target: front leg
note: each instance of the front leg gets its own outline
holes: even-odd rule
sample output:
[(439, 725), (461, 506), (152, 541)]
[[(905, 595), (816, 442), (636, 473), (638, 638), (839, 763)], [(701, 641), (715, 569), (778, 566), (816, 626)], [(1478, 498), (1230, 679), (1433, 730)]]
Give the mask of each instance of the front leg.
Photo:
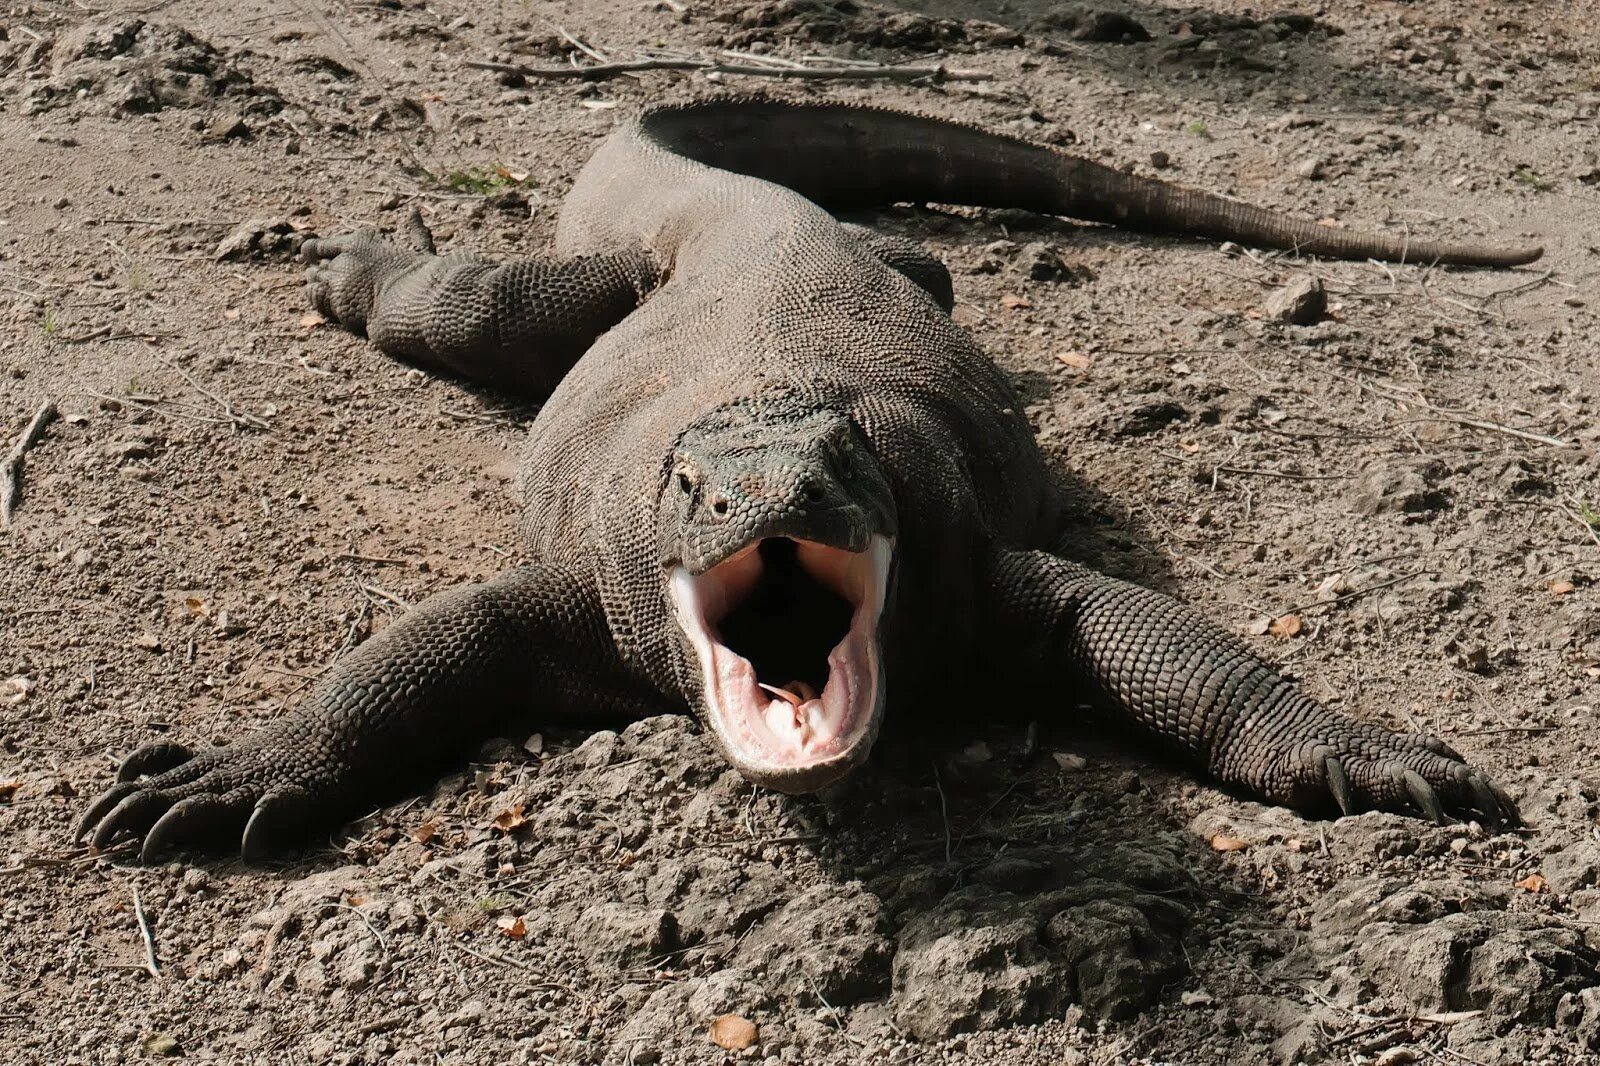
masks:
[(418, 215), (412, 213), (408, 244), (385, 238), (370, 228), (331, 238), (307, 241), (300, 254), (307, 262), (306, 295), (314, 307), (326, 317), (369, 339), (387, 354), (426, 369), (444, 371), (541, 402), (594, 340), (634, 310), (658, 281), (657, 270), (645, 254), (628, 250), (562, 259), (534, 259), (502, 264), (472, 253), (435, 254), (431, 236)]
[(1271, 801), (1310, 811), (1413, 808), (1441, 823), (1448, 816), (1474, 810), (1496, 824), (1517, 819), (1510, 799), (1444, 743), (1429, 736), (1398, 733), (1328, 710), (1236, 640), (1173, 599), (1043, 552), (1010, 552), (996, 560), (991, 577), (994, 643), (1013, 665), (1057, 680), (1064, 674), (1091, 679), (1107, 703), (1221, 781)]
[(546, 712), (576, 707), (615, 712), (639, 697), (622, 672), (597, 594), (589, 583), (561, 568), (535, 565), (431, 598), (337, 664), (293, 713), (233, 745), (194, 752), (166, 741), (143, 747), (124, 760), (115, 785), (86, 810), (77, 831), (101, 849), (126, 836), (142, 839), (141, 861), (148, 861), (171, 848), (233, 835), (248, 862), (319, 824), (329, 824), (393, 793), (394, 786), (438, 769), (522, 703)]

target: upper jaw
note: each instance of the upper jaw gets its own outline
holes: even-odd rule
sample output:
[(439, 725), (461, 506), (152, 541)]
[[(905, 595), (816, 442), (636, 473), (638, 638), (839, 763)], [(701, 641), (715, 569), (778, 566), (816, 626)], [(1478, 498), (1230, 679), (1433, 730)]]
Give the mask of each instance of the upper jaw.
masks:
[(788, 793), (812, 792), (842, 776), (866, 757), (878, 730), (885, 690), (879, 631), (887, 599), (894, 543), (884, 535), (871, 535), (859, 551), (791, 538), (774, 538), (793, 542), (788, 581), (796, 580), (796, 572), (850, 606), (848, 624), (839, 634), (800, 632), (800, 621), (781, 614), (767, 616), (768, 639), (827, 640), (826, 681), (818, 693), (790, 683), (792, 678), (759, 676), (756, 664), (725, 642), (721, 627), (731, 613), (762, 592), (763, 582), (777, 580), (761, 541), (749, 544), (697, 575), (681, 564), (668, 569), (668, 596), (691, 651), (690, 669), (698, 673), (707, 721), (733, 765), (752, 781)]

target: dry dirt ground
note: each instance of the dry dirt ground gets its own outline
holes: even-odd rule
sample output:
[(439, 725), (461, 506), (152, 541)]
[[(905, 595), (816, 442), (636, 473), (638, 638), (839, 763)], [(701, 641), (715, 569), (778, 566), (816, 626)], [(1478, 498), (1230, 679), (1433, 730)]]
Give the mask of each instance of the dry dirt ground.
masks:
[[(27, 455), (17, 522), (0, 536), (0, 1038), (7, 1063), (113, 1063), (172, 1055), (220, 1063), (724, 1062), (821, 1063), (1593, 1062), (1600, 1039), (1600, 772), (1595, 766), (1600, 639), (1599, 33), (1592, 3), (1330, 1), (1288, 14), (1136, 1), (1085, 9), (1028, 0), (611, 0), (87, 3), (14, 5), (0, 17), (0, 449), (47, 399), (62, 413)], [(901, 728), (857, 779), (825, 797), (792, 800), (750, 789), (678, 718), (591, 734), (540, 723), (483, 749), (472, 767), (274, 867), (246, 868), (224, 853), (148, 869), (75, 847), (68, 827), (127, 751), (156, 736), (224, 743), (293, 704), (329, 662), (429, 593), (502, 570), (518, 558), (508, 480), (531, 410), (410, 371), (305, 314), (292, 252), (307, 234), (396, 222), (415, 203), (450, 242), (513, 257), (542, 247), (564, 189), (599, 137), (640, 103), (720, 90), (701, 75), (656, 72), (594, 84), (530, 81), (465, 66), (470, 59), (566, 64), (578, 39), (619, 58), (650, 50), (937, 63), (992, 72), (991, 82), (762, 84), (777, 94), (896, 103), (1013, 132), (1338, 224), (1546, 245), (1544, 260), (1513, 272), (1315, 262), (996, 212), (900, 208), (874, 220), (933, 246), (953, 267), (961, 319), (1015, 378), (1042, 438), (1081, 497), (1084, 558), (1182, 595), (1353, 715), (1442, 735), (1519, 797), (1528, 827), (1502, 834), (1381, 814), (1318, 822), (1228, 796), (1085, 724), (1074, 691), (1043, 694), (1028, 709), (948, 707), (954, 728)], [(1273, 291), (1308, 275), (1324, 280), (1331, 305), (1320, 323), (1286, 325), (1264, 310)], [(724, 1013), (758, 1026), (753, 1048), (723, 1051), (707, 1030)]]

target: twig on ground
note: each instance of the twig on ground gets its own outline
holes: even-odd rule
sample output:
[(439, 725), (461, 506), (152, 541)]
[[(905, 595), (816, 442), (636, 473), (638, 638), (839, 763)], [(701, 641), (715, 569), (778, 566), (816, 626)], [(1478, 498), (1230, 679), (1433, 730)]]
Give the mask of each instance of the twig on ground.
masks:
[(400, 596), (378, 586), (363, 583), (358, 585), (359, 590), (364, 594), (370, 597), (376, 597), (404, 610), (410, 610), (412, 605)]
[(20, 492), (25, 461), (25, 453), (38, 442), (46, 426), (57, 417), (58, 412), (54, 401), (45, 401), (38, 409), (0, 466), (0, 528), (10, 528)]
[(104, 401), (110, 401), (119, 405), (131, 403), (140, 409), (166, 418), (187, 420), (203, 424), (231, 425), (230, 420), (184, 410), (168, 410), (156, 404), (175, 404), (180, 407), (189, 407), (190, 405), (156, 396), (146, 395), (127, 395), (119, 397), (89, 390), (88, 395)]
[(378, 564), (393, 565), (409, 565), (408, 560), (386, 557), (370, 556), (350, 551), (335, 554), (334, 558)]
[(1318, 607), (1339, 605), (1414, 578), (1436, 573), (1434, 570), (1420, 570), (1392, 578), (1367, 587), (1350, 591), (1329, 599), (1320, 599), (1293, 606), (1276, 613), (1271, 617), (1278, 618), (1291, 614), (1297, 614)]
[(1445, 422), (1502, 434), (1554, 447), (1566, 448), (1570, 446), (1569, 442), (1559, 438), (1513, 427), (1483, 419), (1462, 415), (1429, 406), (1425, 408), (1438, 417), (1405, 420), (1395, 424), (1400, 425), (1433, 422)]
[(940, 803), (941, 817), (943, 822), (945, 859), (946, 863), (951, 863), (953, 854), (953, 849), (946, 797), (943, 789), (937, 764), (935, 761), (932, 766), (935, 784)]
[(1598, 546), (1600, 543), (1600, 531), (1595, 524), (1588, 519), (1581, 510), (1569, 508), (1563, 505), (1559, 508), (1581, 525)]
[(113, 326), (106, 324), (84, 334), (73, 336), (61, 336), (54, 339), (61, 343), (72, 344), (85, 343), (106, 337), (112, 332)]
[(189, 373), (180, 366), (159, 356), (153, 356), (156, 360), (176, 372), (192, 387), (218, 405), (231, 422), (237, 426), (266, 431), (271, 428), (267, 422), (255, 416), (236, 410), (229, 400), (206, 388)]
[(1355, 382), (1361, 388), (1387, 400), (1419, 407), (1439, 417), (1407, 420), (1398, 424), (1408, 424), (1419, 422), (1442, 421), (1498, 433), (1555, 447), (1569, 447), (1570, 443), (1560, 438), (1514, 427), (1478, 417), (1469, 413), (1436, 406), (1419, 392), (1412, 398), (1384, 389), (1361, 377), (1351, 378), (1345, 375), (1333, 374), (1337, 378)]
[(162, 976), (157, 964), (155, 946), (153, 936), (143, 908), (137, 885), (132, 886), (132, 897), (135, 915), (143, 943), (145, 959), (145, 967), (152, 976), (159, 980)]
[(591, 46), (559, 25), (557, 29), (560, 36), (580, 51), (600, 63), (606, 63), (611, 58), (603, 52)]
[(1321, 481), (1334, 480), (1344, 480), (1350, 478), (1352, 474), (1307, 474), (1285, 471), (1279, 471), (1257, 468), (1238, 467), (1226, 465), (1216, 465), (1214, 471), (1232, 474), (1296, 480)]
[(397, 1027), (405, 1023), (410, 1017), (406, 1014), (396, 1014), (365, 1024), (357, 1028), (357, 1033), (362, 1036), (371, 1036)]
[(535, 67), (481, 60), (464, 60), (466, 67), (532, 78), (551, 79), (603, 80), (629, 73), (657, 70), (693, 70), (709, 75), (726, 75), (811, 80), (893, 80), (906, 81), (929, 80), (934, 82), (961, 81), (975, 82), (992, 80), (993, 75), (985, 71), (948, 67), (942, 64), (930, 66), (873, 66), (845, 65), (796, 67), (728, 63), (702, 58), (657, 58), (598, 63), (589, 66)]

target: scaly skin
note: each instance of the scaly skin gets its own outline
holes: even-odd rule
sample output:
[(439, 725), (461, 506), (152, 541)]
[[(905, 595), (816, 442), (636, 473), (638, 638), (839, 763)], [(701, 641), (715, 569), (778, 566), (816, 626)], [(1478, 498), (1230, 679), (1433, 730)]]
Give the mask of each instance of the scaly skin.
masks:
[[(1100, 691), (1108, 708), (1227, 785), (1309, 811), (1411, 808), (1430, 817), (1515, 818), (1509, 798), (1438, 740), (1393, 732), (1323, 709), (1256, 655), (1173, 600), (1053, 556), (1065, 507), (1008, 381), (949, 317), (950, 275), (914, 243), (838, 223), (823, 209), (916, 199), (1012, 207), (1332, 255), (1500, 265), (1529, 261), (1539, 250), (1438, 244), (1328, 229), (955, 124), (872, 109), (741, 100), (656, 109), (618, 127), (580, 175), (565, 204), (552, 257), (502, 265), (468, 254), (438, 255), (418, 218), (400, 243), (368, 230), (306, 244), (308, 295), (316, 308), (398, 358), (545, 402), (523, 459), (524, 534), (534, 566), (432, 599), (338, 664), (298, 711), (238, 744), (195, 753), (166, 741), (137, 750), (79, 827), (99, 848), (132, 836), (147, 861), (169, 849), (233, 836), (252, 858), (381, 797), (390, 782), (413, 780), (511, 715), (638, 715), (668, 708), (707, 714), (707, 682), (670, 581), (674, 573), (702, 578), (776, 536), (849, 553), (892, 542), (893, 572), (873, 636), (892, 699), (914, 705), (976, 668), (997, 688), (1025, 678), (1082, 678)], [(886, 705), (869, 691), (859, 743), (821, 769), (759, 763), (714, 729), (731, 763), (769, 785), (801, 792), (860, 763)]]

